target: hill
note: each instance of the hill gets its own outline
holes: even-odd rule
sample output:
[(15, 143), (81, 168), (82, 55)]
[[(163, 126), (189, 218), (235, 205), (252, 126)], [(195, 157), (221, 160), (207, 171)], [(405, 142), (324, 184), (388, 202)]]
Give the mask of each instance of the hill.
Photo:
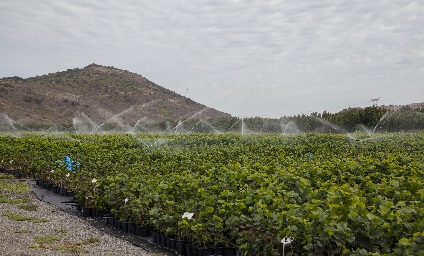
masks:
[(11, 118), (25, 124), (71, 125), (76, 116), (85, 117), (96, 122), (102, 122), (112, 119), (118, 119), (130, 123), (142, 119), (147, 122), (160, 122), (166, 120), (176, 121), (180, 118), (187, 118), (194, 115), (200, 118), (210, 118), (229, 117), (230, 115), (207, 107), (158, 85), (142, 76), (131, 72), (111, 67), (93, 64), (81, 69), (77, 68), (64, 71), (25, 79), (18, 77), (8, 77), (0, 79), (0, 113), (6, 114)]

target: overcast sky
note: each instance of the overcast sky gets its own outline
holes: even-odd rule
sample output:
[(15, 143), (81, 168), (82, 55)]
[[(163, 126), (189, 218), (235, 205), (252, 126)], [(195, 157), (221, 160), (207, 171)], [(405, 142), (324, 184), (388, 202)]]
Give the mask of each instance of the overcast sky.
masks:
[(424, 102), (424, 0), (277, 0), (88, 0), (0, 0), (0, 77), (10, 76), (31, 77), (78, 67), (82, 68), (92, 63), (120, 68), (139, 74), (160, 85), (201, 103), (236, 116), (274, 116), (327, 111), (334, 112), (350, 106), (371, 106), (371, 98), (380, 97), (380, 105)]

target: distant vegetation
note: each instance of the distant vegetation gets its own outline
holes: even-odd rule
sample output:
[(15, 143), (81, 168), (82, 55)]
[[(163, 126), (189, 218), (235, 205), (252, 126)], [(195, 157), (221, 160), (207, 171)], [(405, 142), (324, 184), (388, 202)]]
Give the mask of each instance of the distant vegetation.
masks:
[(170, 127), (180, 127), (180, 132), (188, 131), (206, 133), (228, 132), (261, 133), (280, 133), (289, 134), (312, 133), (331, 133), (362, 132), (366, 133), (381, 132), (392, 132), (424, 130), (424, 109), (413, 109), (407, 106), (402, 107), (396, 110), (387, 110), (383, 108), (373, 106), (365, 108), (349, 108), (336, 113), (330, 113), (326, 112), (307, 115), (286, 116), (279, 118), (271, 118), (253, 117), (249, 118), (229, 117), (205, 120), (196, 118), (179, 120), (172, 122), (168, 121), (155, 124), (155, 129), (163, 131)]
[(388, 110), (379, 107), (353, 108), (346, 109), (336, 113), (330, 113), (326, 112), (320, 113), (313, 113), (309, 115), (284, 116), (278, 119), (264, 118), (257, 117), (244, 119), (247, 128), (253, 131), (260, 132), (273, 132), (278, 133), (286, 131), (286, 133), (305, 133), (310, 132), (333, 133), (353, 132), (357, 131), (366, 132), (381, 131), (388, 132), (395, 132), (416, 130), (420, 130), (424, 129), (424, 109), (413, 109), (407, 106), (394, 110)]

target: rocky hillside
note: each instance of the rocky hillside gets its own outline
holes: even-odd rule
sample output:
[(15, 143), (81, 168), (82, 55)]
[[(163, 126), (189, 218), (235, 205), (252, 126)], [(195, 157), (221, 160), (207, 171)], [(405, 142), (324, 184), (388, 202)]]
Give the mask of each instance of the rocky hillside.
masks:
[(189, 117), (195, 115), (200, 118), (210, 118), (229, 117), (230, 115), (207, 107), (175, 93), (156, 84), (137, 74), (115, 68), (92, 64), (84, 68), (69, 69), (66, 71), (24, 79), (17, 77), (8, 77), (0, 79), (0, 114), (5, 114), (14, 120), (19, 120), (20, 123), (42, 124), (71, 125), (75, 117), (88, 118), (96, 122), (102, 122), (112, 119), (133, 123), (141, 119), (147, 122), (160, 122), (166, 120), (177, 120), (182, 117)]

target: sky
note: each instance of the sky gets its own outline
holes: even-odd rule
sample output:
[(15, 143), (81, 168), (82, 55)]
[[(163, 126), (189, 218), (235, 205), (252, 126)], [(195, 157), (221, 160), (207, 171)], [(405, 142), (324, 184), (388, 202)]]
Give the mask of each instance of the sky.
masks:
[(82, 68), (92, 63), (119, 68), (139, 74), (156, 83), (202, 104), (236, 116), (251, 116), (274, 117), (324, 111), (335, 112), (348, 107), (364, 107), (372, 105), (371, 98), (380, 98), (378, 105), (403, 104), (424, 102), (424, 0), (243, 0), (55, 0), (1, 0), (0, 5), (0, 77), (19, 76), (24, 78), (77, 68)]

